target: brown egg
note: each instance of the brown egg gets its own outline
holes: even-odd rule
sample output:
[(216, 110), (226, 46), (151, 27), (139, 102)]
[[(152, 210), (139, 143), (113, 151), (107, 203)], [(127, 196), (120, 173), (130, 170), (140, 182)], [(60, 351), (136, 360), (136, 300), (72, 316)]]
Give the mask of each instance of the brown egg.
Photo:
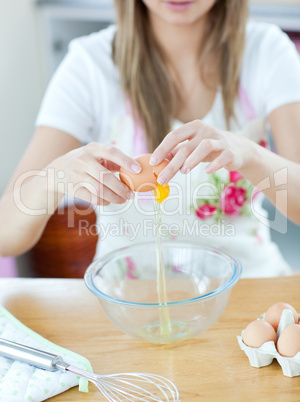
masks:
[(272, 341), (276, 342), (276, 333), (273, 327), (268, 323), (263, 320), (256, 320), (247, 325), (243, 335), (243, 341), (246, 345), (251, 347), (258, 348), (262, 346), (265, 342)]
[(265, 315), (264, 319), (273, 326), (276, 332), (280, 321), (281, 315), (284, 309), (288, 309), (292, 311), (295, 323), (297, 324), (298, 322), (298, 315), (294, 307), (293, 307), (289, 304), (281, 302), (273, 305), (268, 309)]
[(139, 174), (135, 174), (127, 171), (121, 167), (120, 170), (120, 180), (126, 184), (132, 191), (145, 192), (154, 190), (156, 187), (156, 180), (155, 173), (157, 177), (166, 166), (170, 162), (166, 159), (156, 166), (149, 165), (151, 154), (143, 154), (134, 159), (140, 164), (142, 169)]
[(292, 324), (285, 328), (282, 332), (278, 339), (277, 345), (277, 349), (280, 354), (281, 355), (285, 357), (292, 357), (296, 355), (300, 350), (300, 325), (296, 324)]

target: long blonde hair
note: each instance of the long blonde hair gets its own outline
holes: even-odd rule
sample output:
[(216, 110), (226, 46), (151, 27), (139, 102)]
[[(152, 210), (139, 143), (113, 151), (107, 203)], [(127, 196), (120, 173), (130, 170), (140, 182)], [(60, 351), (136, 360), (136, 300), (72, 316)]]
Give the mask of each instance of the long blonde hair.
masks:
[[(144, 128), (146, 135), (149, 151), (153, 151), (170, 130), (170, 121), (176, 111), (176, 98), (178, 94), (174, 83), (167, 70), (165, 57), (155, 40), (150, 24), (147, 8), (141, 0), (115, 0), (118, 19), (118, 28), (113, 45), (113, 57), (120, 74), (121, 84), (125, 93), (129, 97), (135, 117)], [(203, 66), (202, 60), (214, 50), (218, 50), (219, 60), (219, 84), (221, 85), (224, 104), (224, 112), (228, 129), (231, 116), (234, 117), (234, 102), (238, 91), (245, 37), (246, 20), (248, 15), (248, 0), (217, 0), (210, 11), (206, 29), (205, 44), (202, 51), (200, 63), (200, 70)]]

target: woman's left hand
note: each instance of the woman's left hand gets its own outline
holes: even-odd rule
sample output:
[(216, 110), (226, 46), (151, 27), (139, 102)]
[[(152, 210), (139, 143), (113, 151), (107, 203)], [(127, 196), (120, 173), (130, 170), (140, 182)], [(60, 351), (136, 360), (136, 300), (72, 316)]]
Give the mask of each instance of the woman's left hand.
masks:
[(169, 133), (153, 153), (149, 163), (154, 166), (161, 162), (165, 158), (171, 161), (158, 177), (158, 181), (161, 185), (167, 183), (179, 171), (184, 174), (188, 173), (201, 162), (210, 162), (204, 170), (208, 173), (212, 173), (222, 168), (230, 170), (239, 170), (247, 164), (249, 156), (251, 152), (249, 145), (251, 141), (242, 136), (226, 131), (217, 130), (207, 125), (200, 120), (195, 120), (184, 125)]

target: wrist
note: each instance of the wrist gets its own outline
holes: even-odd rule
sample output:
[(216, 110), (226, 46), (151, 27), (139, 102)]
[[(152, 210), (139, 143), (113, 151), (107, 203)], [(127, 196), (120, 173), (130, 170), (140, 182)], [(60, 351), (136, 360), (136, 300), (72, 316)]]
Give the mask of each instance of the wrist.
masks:
[(47, 191), (50, 196), (56, 197), (61, 199), (67, 192), (66, 174), (61, 162), (61, 158), (58, 158), (45, 167), (44, 171), (45, 171), (47, 182)]
[(65, 175), (63, 170), (58, 166), (60, 165), (53, 162), (40, 171), (36, 178), (39, 189), (43, 199), (47, 198), (47, 214), (52, 215), (55, 211), (60, 202), (65, 194), (65, 185), (63, 181)]
[(37, 216), (53, 214), (59, 203), (62, 197), (58, 195), (55, 191), (52, 191), (47, 169), (30, 171), (29, 171), (21, 175), (16, 181), (13, 190), (13, 196), (14, 204), (19, 210), (27, 215)]
[(245, 149), (243, 161), (242, 165), (239, 171), (242, 175), (246, 177), (261, 166), (261, 162), (263, 157), (262, 153), (262, 149), (264, 150), (262, 147), (251, 140), (246, 138), (245, 141)]
[(240, 169), (240, 173), (254, 185), (260, 187), (260, 185), (267, 177), (271, 177), (272, 167), (272, 163), (274, 154), (272, 152), (265, 148), (250, 140), (249, 140), (248, 154), (242, 169)]

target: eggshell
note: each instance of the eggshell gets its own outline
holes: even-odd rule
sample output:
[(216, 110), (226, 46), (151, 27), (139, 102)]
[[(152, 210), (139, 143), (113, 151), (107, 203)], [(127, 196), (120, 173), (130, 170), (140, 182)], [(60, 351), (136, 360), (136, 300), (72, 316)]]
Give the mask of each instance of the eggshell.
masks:
[(149, 165), (151, 154), (144, 154), (134, 158), (140, 165), (142, 169), (139, 174), (135, 174), (127, 171), (121, 167), (120, 170), (120, 180), (126, 184), (132, 191), (145, 192), (154, 190), (156, 186), (156, 179), (155, 174), (157, 177), (166, 166), (170, 162), (166, 159), (156, 166)]
[(278, 339), (277, 345), (277, 349), (281, 356), (290, 357), (294, 357), (300, 350), (300, 325), (296, 324), (292, 324), (285, 328), (281, 334)]
[(281, 315), (284, 309), (287, 309), (292, 311), (295, 323), (296, 325), (298, 322), (298, 315), (294, 307), (293, 307), (289, 304), (281, 302), (273, 305), (268, 309), (266, 313), (264, 318), (268, 323), (272, 325), (276, 332), (280, 321)]
[(268, 323), (262, 320), (257, 320), (250, 323), (246, 328), (243, 335), (243, 341), (246, 345), (251, 347), (258, 348), (262, 346), (265, 342), (274, 341), (276, 344), (276, 333), (273, 327)]

